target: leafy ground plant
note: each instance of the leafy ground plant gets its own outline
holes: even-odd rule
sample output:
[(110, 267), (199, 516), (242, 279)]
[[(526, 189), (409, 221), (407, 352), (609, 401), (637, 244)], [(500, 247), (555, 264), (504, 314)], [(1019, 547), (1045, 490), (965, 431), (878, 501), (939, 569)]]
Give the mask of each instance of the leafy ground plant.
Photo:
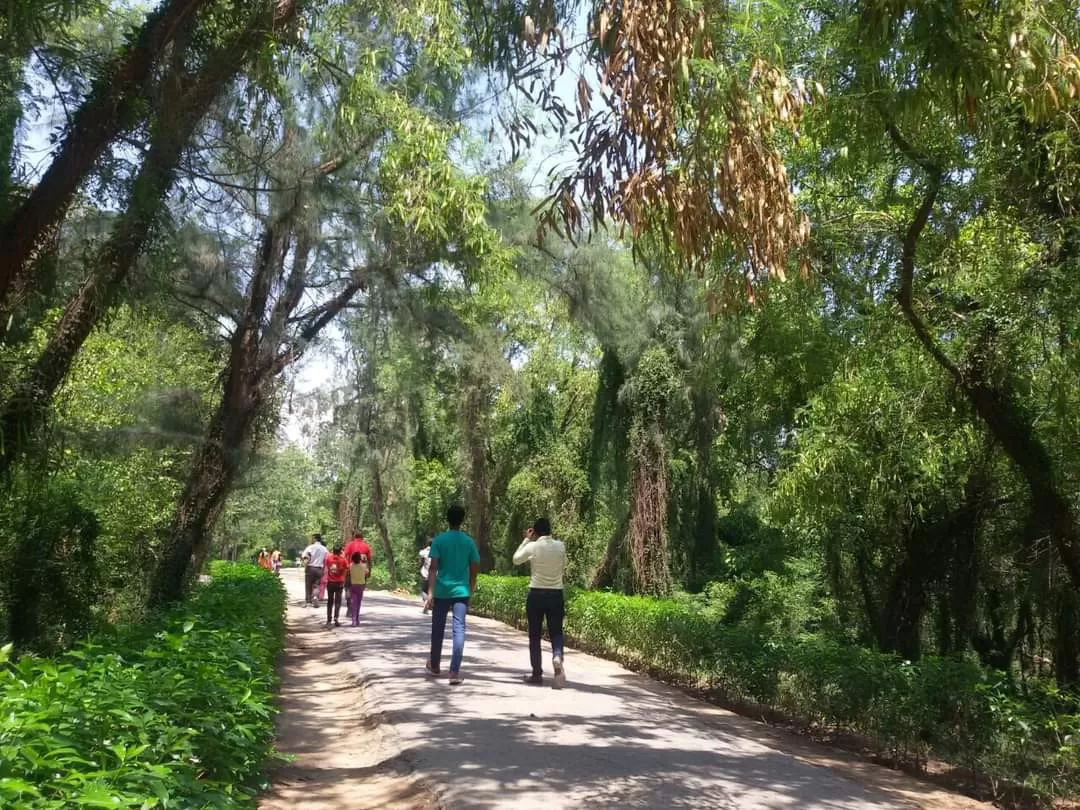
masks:
[(284, 589), (279, 579), (251, 564), (215, 564), (211, 580), (152, 626), (127, 629), (88, 640), (55, 660), (25, 656), (16, 661), (0, 660), (0, 806), (30, 810), (81, 807), (136, 808), (252, 808), (266, 758), (272, 754), (274, 660), (284, 641)]

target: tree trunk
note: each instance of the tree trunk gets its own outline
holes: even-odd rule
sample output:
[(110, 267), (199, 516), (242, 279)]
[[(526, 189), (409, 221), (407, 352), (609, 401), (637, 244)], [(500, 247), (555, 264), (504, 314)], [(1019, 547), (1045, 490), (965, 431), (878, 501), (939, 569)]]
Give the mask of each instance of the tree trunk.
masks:
[(626, 514), (610, 535), (604, 555), (591, 580), (589, 587), (593, 589), (601, 589), (613, 587), (615, 583), (617, 573), (627, 545), (627, 535), (630, 515)]
[(881, 614), (880, 647), (883, 652), (893, 652), (908, 660), (917, 661), (921, 653), (921, 622), (925, 604), (925, 585), (922, 575), (924, 562), (915, 555), (908, 554), (895, 572)]
[(351, 481), (347, 481), (341, 488), (338, 500), (337, 514), (341, 540), (343, 544), (351, 540), (359, 526), (359, 517), (357, 513), (357, 498), (351, 486)]
[(152, 79), (155, 67), (168, 44), (177, 38), (208, 0), (169, 0), (146, 19), (136, 39), (124, 49), (94, 85), (89, 95), (72, 117), (71, 126), (50, 166), (26, 199), (0, 226), (0, 242), (5, 248), (0, 254), (0, 313), (10, 312), (10, 293), (26, 284), (37, 252), (62, 220), (73, 197), (102, 155), (119, 134), (137, 124), (136, 112), (146, 84)]
[(186, 486), (177, 504), (151, 591), (152, 604), (161, 605), (180, 600), (192, 578), (204, 565), (212, 531), (239, 470), (252, 425), (264, 400), (256, 382), (237, 351), (237, 341), (234, 341), (229, 376), (225, 391), (193, 462)]
[(1054, 659), (1056, 683), (1060, 688), (1070, 690), (1080, 684), (1080, 606), (1075, 591), (1062, 589), (1058, 595), (1055, 610), (1055, 646)]
[(111, 304), (150, 236), (155, 222), (163, 209), (163, 197), (172, 183), (184, 142), (192, 126), (178, 138), (168, 137), (149, 153), (135, 182), (131, 201), (92, 263), (93, 270), (70, 301), (49, 340), (24, 380), (16, 385), (16, 392), (4, 405), (0, 426), (5, 441), (0, 449), (0, 477), (5, 476), (13, 461), (42, 426), (56, 392), (68, 375), (81, 348)]
[(464, 430), (468, 454), (467, 521), (477, 545), (480, 557), (480, 571), (489, 573), (496, 566), (491, 546), (490, 505), (488, 478), (487, 448), (482, 417), (485, 396), (483, 382), (471, 380), (466, 396), (464, 419)]
[(392, 545), (385, 517), (384, 509), (385, 505), (381, 474), (377, 454), (373, 451), (369, 453), (372, 484), (371, 499), (372, 511), (386, 558), (389, 574), (392, 582), (397, 582), (397, 569)]
[(667, 506), (668, 498), (666, 461), (663, 434), (658, 424), (635, 431), (630, 485), (631, 502), (628, 539), (636, 592), (651, 595), (667, 595), (671, 590), (671, 581), (667, 526)]

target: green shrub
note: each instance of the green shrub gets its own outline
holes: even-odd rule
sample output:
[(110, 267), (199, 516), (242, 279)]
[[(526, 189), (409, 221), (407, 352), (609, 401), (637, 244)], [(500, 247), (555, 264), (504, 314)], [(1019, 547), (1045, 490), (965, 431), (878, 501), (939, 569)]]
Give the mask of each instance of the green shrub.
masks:
[[(1044, 685), (1024, 686), (964, 659), (929, 657), (914, 663), (817, 634), (793, 636), (780, 624), (750, 620), (735, 625), (691, 600), (659, 599), (567, 589), (567, 642), (671, 681), (718, 689), (730, 698), (769, 706), (821, 727), (851, 731), (871, 737), (884, 753), (921, 760), (931, 755), (1025, 785), (1048, 796), (1074, 795), (1080, 788), (1080, 700)], [(471, 605), (474, 612), (523, 627), (528, 578), (481, 576)]]
[(280, 580), (252, 564), (211, 564), (213, 579), (151, 627), (132, 628), (89, 639), (55, 660), (26, 656), (13, 663), (0, 662), (0, 806), (15, 806), (29, 810), (82, 806), (120, 808), (228, 808), (253, 806), (264, 761), (272, 753), (274, 658), (283, 645), (285, 593)]

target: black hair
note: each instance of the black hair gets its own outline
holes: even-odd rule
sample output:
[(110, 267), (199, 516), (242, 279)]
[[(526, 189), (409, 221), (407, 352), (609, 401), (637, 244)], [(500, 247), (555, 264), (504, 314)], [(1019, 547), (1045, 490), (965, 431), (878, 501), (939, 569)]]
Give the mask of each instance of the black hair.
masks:
[(357, 551), (352, 554), (351, 560), (353, 564), (360, 564), (363, 560), (363, 555)]
[(458, 529), (464, 521), (465, 515), (465, 508), (456, 504), (451, 506), (447, 509), (446, 516), (447, 523), (454, 529)]
[(315, 542), (323, 543), (323, 539), (321, 534), (319, 533), (315, 533), (311, 536)]
[(552, 528), (549, 519), (545, 517), (541, 517), (535, 521), (533, 528), (535, 532), (538, 536), (549, 536), (552, 532)]
[(336, 544), (332, 552), (336, 555), (340, 555), (343, 550), (343, 548), (340, 544)]

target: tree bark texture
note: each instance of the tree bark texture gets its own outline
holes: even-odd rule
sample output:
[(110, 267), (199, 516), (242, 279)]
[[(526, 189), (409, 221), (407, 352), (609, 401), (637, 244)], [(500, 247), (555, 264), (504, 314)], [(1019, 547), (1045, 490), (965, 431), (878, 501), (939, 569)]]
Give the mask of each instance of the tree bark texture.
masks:
[(628, 540), (636, 592), (650, 595), (667, 595), (671, 591), (670, 555), (668, 545), (667, 519), (668, 495), (665, 445), (662, 429), (657, 425), (638, 428), (632, 438), (632, 467), (630, 475), (631, 502)]

